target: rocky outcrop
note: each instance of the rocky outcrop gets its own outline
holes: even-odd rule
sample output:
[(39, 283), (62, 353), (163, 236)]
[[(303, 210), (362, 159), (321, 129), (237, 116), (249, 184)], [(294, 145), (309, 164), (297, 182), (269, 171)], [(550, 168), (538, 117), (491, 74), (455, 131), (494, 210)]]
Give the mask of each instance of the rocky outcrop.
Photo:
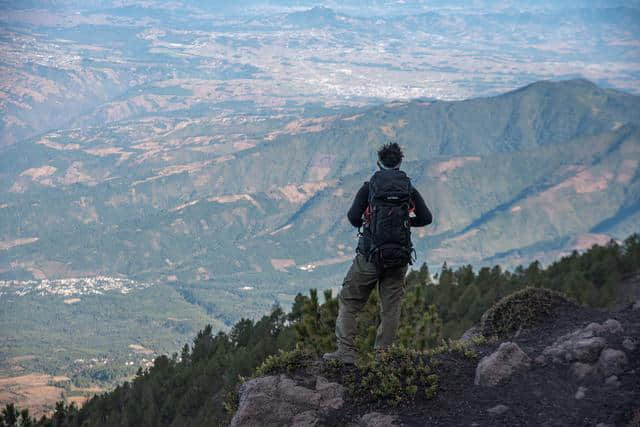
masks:
[[(627, 357), (624, 351), (610, 347), (610, 337), (621, 334), (624, 330), (620, 322), (614, 319), (609, 319), (601, 324), (595, 323), (589, 323), (586, 327), (576, 330), (557, 339), (552, 345), (545, 348), (540, 357), (536, 358), (536, 362), (543, 364), (548, 362), (555, 363), (571, 363), (571, 371), (576, 378), (580, 380), (591, 378), (604, 378), (607, 384), (614, 384), (618, 381), (609, 378), (623, 373), (627, 363)], [(635, 348), (635, 341), (628, 336), (622, 343), (622, 347), (632, 352)]]
[(343, 406), (344, 387), (340, 384), (329, 382), (321, 376), (317, 376), (314, 389), (307, 388), (297, 384), (294, 380), (284, 375), (260, 377), (246, 382), (240, 388), (240, 397), (238, 409), (231, 422), (231, 427), (248, 426), (314, 426), (318, 424), (321, 417)]
[(522, 351), (518, 345), (512, 342), (505, 342), (493, 353), (483, 358), (479, 363), (476, 369), (475, 384), (483, 386), (495, 386), (515, 373), (530, 367), (531, 359)]
[[(526, 424), (537, 425), (580, 425), (604, 422), (608, 425), (625, 425), (640, 396), (635, 378), (640, 370), (640, 356), (638, 341), (640, 334), (640, 313), (627, 307), (625, 311), (612, 313), (609, 320), (603, 312), (573, 306), (556, 318), (551, 317), (538, 328), (523, 328), (507, 342), (496, 341), (493, 337), (483, 338), (477, 329), (468, 330), (465, 345), (450, 343), (432, 354), (421, 353), (437, 380), (437, 389), (429, 396), (430, 389), (418, 389), (407, 386), (398, 388), (403, 394), (396, 407), (374, 396), (398, 383), (411, 373), (400, 370), (388, 371), (391, 366), (407, 365), (400, 356), (388, 359), (386, 365), (339, 366), (327, 365), (313, 359), (295, 365), (298, 370), (269, 371), (271, 376), (251, 380), (241, 387), (238, 409), (231, 426), (280, 426), (317, 427), (326, 426), (371, 427), (437, 425), (518, 425)], [(373, 398), (362, 399), (362, 390), (371, 390)], [(468, 387), (471, 376), (477, 386)], [(377, 383), (367, 376), (374, 373)], [(285, 371), (286, 375), (272, 374)]]

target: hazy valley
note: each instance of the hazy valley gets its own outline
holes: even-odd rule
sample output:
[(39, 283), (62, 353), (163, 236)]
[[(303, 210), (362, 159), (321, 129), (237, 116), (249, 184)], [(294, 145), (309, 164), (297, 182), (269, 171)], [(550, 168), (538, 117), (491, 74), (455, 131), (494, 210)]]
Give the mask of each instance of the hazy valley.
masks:
[[(356, 235), (344, 217), (355, 191), (375, 169), (375, 148), (393, 138), (407, 150), (404, 166), (435, 215), (434, 225), (413, 232), (419, 260), (437, 271), (442, 264), (515, 267), (537, 259), (546, 263), (562, 255), (640, 231), (640, 179), (639, 14), (636, 2), (595, 6), (598, 14), (572, 4), (555, 8), (541, 1), (539, 11), (516, 2), (511, 9), (478, 10), (407, 2), (393, 13), (372, 4), (358, 12), (350, 2), (330, 8), (276, 4), (267, 10), (247, 1), (245, 11), (210, 8), (192, 1), (176, 6), (96, 5), (62, 1), (57, 9), (41, 3), (25, 11), (4, 4), (0, 28), (0, 316), (1, 326), (0, 374), (66, 396), (87, 395), (130, 375), (157, 355), (176, 351), (206, 323), (225, 330), (243, 316), (257, 318), (277, 303), (289, 306), (297, 292), (338, 287), (353, 254)], [(6, 396), (27, 395), (3, 379)], [(47, 378), (26, 376), (33, 373), (59, 376), (52, 391)]]

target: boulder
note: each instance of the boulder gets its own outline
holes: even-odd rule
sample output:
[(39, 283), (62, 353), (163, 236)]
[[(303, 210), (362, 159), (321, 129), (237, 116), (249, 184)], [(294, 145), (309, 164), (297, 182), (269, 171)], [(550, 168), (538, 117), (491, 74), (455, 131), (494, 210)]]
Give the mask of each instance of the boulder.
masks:
[(531, 364), (531, 359), (522, 351), (518, 345), (512, 342), (503, 342), (494, 353), (483, 358), (479, 363), (476, 369), (475, 384), (483, 386), (494, 386), (519, 371), (529, 368)]
[(622, 373), (624, 369), (627, 364), (627, 358), (624, 352), (614, 349), (608, 348), (603, 350), (601, 354), (598, 362), (598, 366), (601, 373), (604, 377), (608, 377), (612, 375), (616, 375)]
[(586, 394), (587, 388), (583, 386), (580, 386), (574, 396), (576, 400), (580, 400), (584, 398)]
[(615, 387), (619, 387), (620, 385), (620, 383), (618, 377), (615, 375), (614, 375), (607, 377), (605, 380), (605, 384), (611, 386)]
[(602, 325), (595, 323), (590, 323), (586, 327), (574, 331), (559, 338), (550, 346), (546, 347), (543, 351), (542, 356), (546, 359), (557, 363), (577, 361), (584, 363), (591, 363), (597, 361), (602, 349), (606, 347), (607, 343), (606, 339), (602, 336), (610, 330), (617, 330), (622, 326), (616, 321), (611, 319)]
[(593, 322), (589, 324), (584, 328), (584, 332), (589, 331), (595, 336), (599, 336), (605, 333), (605, 328), (601, 325), (597, 323)]
[(310, 410), (297, 415), (292, 419), (291, 423), (291, 427), (314, 427), (320, 425), (320, 420), (316, 411)]
[(331, 382), (319, 375), (316, 380), (316, 393), (312, 401), (314, 404), (321, 408), (325, 408), (338, 409), (342, 407), (344, 403), (343, 397), (345, 390), (343, 386), (337, 383)]
[(593, 337), (591, 338), (581, 339), (569, 343), (568, 348), (571, 360), (576, 360), (584, 362), (592, 362), (597, 360), (602, 350), (606, 345), (607, 343), (605, 339), (601, 337)]
[(360, 422), (360, 426), (365, 427), (388, 427), (401, 425), (401, 423), (397, 416), (392, 415), (388, 415), (376, 412), (372, 412), (362, 416)]
[(602, 325), (607, 332), (613, 334), (621, 333), (623, 330), (623, 328), (619, 321), (618, 321), (614, 319), (607, 319)]
[(593, 375), (597, 372), (596, 366), (580, 362), (576, 362), (571, 365), (571, 371), (574, 376), (580, 380)]
[(240, 387), (238, 409), (231, 422), (230, 426), (279, 426), (283, 425), (314, 426), (319, 422), (319, 415), (324, 412), (341, 408), (343, 404), (344, 388), (339, 384), (329, 382), (321, 376), (316, 378), (315, 390), (297, 385), (294, 380), (284, 375), (260, 377), (246, 382)]

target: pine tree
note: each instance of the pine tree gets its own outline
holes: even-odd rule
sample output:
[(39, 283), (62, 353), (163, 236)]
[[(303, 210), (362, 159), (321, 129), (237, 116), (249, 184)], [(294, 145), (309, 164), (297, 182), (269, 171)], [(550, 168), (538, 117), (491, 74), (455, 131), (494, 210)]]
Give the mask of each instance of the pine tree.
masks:
[(0, 420), (3, 426), (12, 427), (16, 427), (18, 422), (18, 417), (19, 415), (13, 403), (11, 403), (6, 405), (2, 412), (0, 416)]

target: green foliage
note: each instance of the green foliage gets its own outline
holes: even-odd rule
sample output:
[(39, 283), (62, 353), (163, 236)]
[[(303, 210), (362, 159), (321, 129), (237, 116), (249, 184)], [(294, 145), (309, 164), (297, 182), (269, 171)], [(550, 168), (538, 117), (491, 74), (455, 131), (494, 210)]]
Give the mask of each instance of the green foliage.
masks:
[(481, 331), (484, 336), (488, 336), (495, 335), (502, 336), (508, 333), (513, 332), (521, 328), (529, 328), (550, 315), (554, 309), (560, 306), (570, 303), (562, 294), (546, 289), (529, 287), (514, 293), (502, 299), (492, 307), (482, 316), (481, 323)]
[(298, 320), (295, 324), (295, 328), (299, 339), (306, 348), (317, 354), (320, 354), (335, 349), (335, 341), (334, 337), (335, 323), (338, 312), (338, 299), (332, 296), (332, 291), (329, 289), (324, 292), (325, 304), (320, 304), (318, 298), (316, 289), (311, 289), (309, 297), (296, 298), (296, 302), (302, 306), (296, 314)]
[(433, 356), (441, 354), (450, 354), (457, 353), (462, 355), (465, 357), (473, 359), (477, 357), (475, 350), (467, 343), (461, 340), (442, 340), (440, 345), (437, 346), (428, 350), (426, 353)]
[(30, 417), (28, 409), (18, 410), (13, 403), (10, 403), (5, 406), (0, 413), (0, 427), (31, 427), (36, 425), (36, 420)]
[(358, 374), (345, 377), (345, 381), (350, 397), (356, 401), (366, 403), (375, 401), (393, 406), (414, 399), (418, 392), (422, 392), (428, 398), (435, 396), (438, 386), (438, 376), (434, 373), (433, 369), (425, 360), (424, 353), (401, 346), (393, 346), (385, 350), (377, 352), (374, 358), (371, 354), (369, 359), (360, 365)]
[(296, 348), (290, 351), (285, 351), (281, 350), (276, 354), (268, 356), (264, 362), (255, 370), (254, 376), (262, 376), (277, 373), (293, 373), (309, 365), (314, 355), (300, 345), (297, 345)]
[(412, 288), (405, 296), (402, 303), (401, 319), (401, 323), (398, 329), (398, 339), (399, 343), (406, 347), (411, 347), (419, 350), (423, 350), (428, 347), (432, 347), (438, 343), (442, 337), (442, 321), (434, 304), (428, 304), (425, 298), (425, 293), (422, 286), (418, 285)]

